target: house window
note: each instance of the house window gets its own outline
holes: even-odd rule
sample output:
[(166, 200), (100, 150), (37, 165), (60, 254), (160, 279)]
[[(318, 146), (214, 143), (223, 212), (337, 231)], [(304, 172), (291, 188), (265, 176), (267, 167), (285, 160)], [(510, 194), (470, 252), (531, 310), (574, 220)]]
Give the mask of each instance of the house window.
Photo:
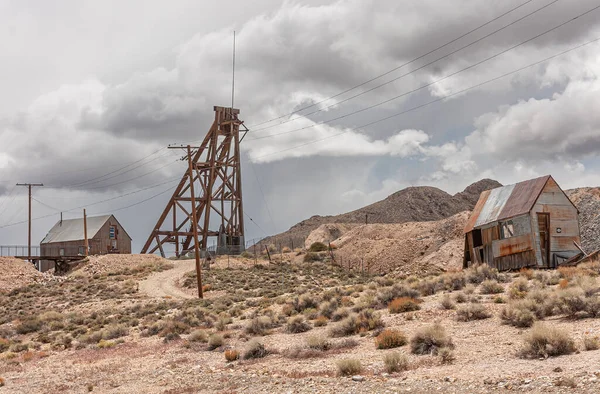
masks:
[(78, 254), (80, 255), (84, 255), (85, 253), (85, 248), (84, 246), (80, 246), (79, 249)]
[(60, 248), (59, 251), (59, 256), (64, 256), (65, 254), (65, 250), (64, 248)]
[(113, 250), (116, 250), (117, 248), (117, 242), (116, 240), (112, 240), (111, 242), (111, 246)]
[(500, 238), (503, 239), (510, 238), (515, 236), (513, 223), (512, 219), (507, 221), (503, 222), (500, 223)]
[(116, 239), (116, 227), (114, 226), (110, 226), (109, 231), (109, 239), (114, 240), (112, 239)]

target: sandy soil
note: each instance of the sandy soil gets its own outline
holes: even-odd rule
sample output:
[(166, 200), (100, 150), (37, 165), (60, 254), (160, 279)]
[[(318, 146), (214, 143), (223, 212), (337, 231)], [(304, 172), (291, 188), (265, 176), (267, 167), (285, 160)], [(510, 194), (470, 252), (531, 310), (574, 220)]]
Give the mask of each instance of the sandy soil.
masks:
[(150, 275), (147, 279), (140, 282), (139, 287), (140, 291), (150, 297), (157, 298), (165, 298), (186, 299), (195, 298), (192, 294), (179, 286), (178, 281), (182, 278), (185, 273), (195, 269), (195, 260), (182, 260), (174, 262), (175, 268), (161, 272), (157, 272)]

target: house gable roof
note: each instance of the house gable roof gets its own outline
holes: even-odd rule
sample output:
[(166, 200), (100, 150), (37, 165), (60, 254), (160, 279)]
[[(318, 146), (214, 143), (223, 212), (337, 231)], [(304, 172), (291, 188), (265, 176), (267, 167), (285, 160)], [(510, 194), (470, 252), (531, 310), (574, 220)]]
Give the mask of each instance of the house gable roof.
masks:
[[(59, 242), (79, 241), (84, 239), (84, 229), (83, 218), (77, 219), (70, 219), (57, 222), (43, 239), (40, 244), (45, 244)], [(118, 222), (113, 215), (102, 215), (104, 216), (87, 217), (87, 225), (88, 239), (94, 238), (107, 221), (112, 218)], [(131, 239), (126, 232), (124, 233)]]
[(465, 227), (464, 232), (467, 233), (478, 227), (498, 221), (521, 215), (530, 212), (551, 176), (547, 175), (542, 177), (529, 180), (493, 189), (482, 193)]

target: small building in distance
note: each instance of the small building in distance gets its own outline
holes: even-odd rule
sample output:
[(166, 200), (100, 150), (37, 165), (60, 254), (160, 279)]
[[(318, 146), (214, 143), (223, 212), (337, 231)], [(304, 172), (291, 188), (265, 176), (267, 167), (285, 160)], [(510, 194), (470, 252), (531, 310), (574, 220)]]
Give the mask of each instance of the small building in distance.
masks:
[[(40, 257), (53, 257), (53, 260), (46, 259), (41, 261), (40, 270), (45, 271), (54, 267), (54, 261), (64, 256), (85, 256), (84, 223), (83, 218), (58, 221), (40, 243)], [(87, 217), (87, 228), (89, 255), (114, 253), (119, 254), (131, 254), (131, 238), (113, 215), (103, 215), (105, 216)]]
[(555, 268), (563, 262), (579, 254), (580, 234), (578, 210), (552, 177), (550, 175), (482, 192), (478, 201), (465, 227), (465, 245), (463, 267), (467, 267), (473, 264), (487, 264), (500, 270), (519, 269), (525, 267)]

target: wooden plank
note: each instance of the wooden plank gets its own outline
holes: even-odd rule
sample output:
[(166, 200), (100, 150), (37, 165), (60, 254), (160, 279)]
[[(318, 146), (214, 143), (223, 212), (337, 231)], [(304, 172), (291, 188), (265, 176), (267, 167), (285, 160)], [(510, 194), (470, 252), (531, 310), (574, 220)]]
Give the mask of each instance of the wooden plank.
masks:
[(579, 251), (576, 247), (573, 242), (580, 242), (580, 238), (578, 236), (558, 237), (553, 236), (550, 240), (550, 247), (551, 251), (555, 252), (560, 251)]
[[(579, 225), (577, 221), (571, 220), (553, 220), (551, 215), (551, 226), (550, 230), (551, 236), (556, 237), (579, 236)], [(561, 233), (557, 232), (557, 228), (560, 228), (560, 232)]]

